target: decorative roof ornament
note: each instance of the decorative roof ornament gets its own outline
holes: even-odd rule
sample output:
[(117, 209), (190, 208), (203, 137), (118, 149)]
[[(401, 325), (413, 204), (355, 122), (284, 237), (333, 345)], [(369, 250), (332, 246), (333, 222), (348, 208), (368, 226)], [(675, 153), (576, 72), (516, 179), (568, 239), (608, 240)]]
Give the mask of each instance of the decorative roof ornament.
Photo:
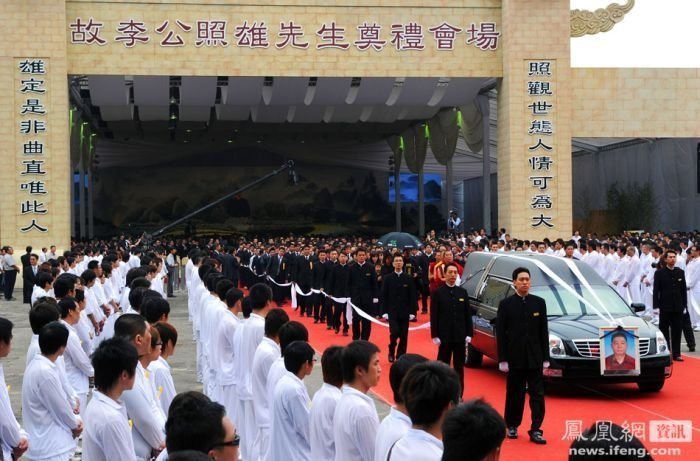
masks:
[(627, 13), (632, 10), (635, 4), (635, 0), (629, 0), (623, 5), (613, 3), (605, 8), (601, 8), (594, 11), (574, 9), (570, 13), (571, 37), (580, 37), (586, 35), (592, 35), (609, 31), (618, 23), (622, 21)]

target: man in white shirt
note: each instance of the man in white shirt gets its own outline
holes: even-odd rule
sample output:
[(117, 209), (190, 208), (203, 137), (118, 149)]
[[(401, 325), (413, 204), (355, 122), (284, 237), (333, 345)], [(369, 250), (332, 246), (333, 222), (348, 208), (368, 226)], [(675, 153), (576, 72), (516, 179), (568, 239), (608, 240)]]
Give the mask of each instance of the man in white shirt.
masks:
[(165, 447), (164, 420), (162, 411), (159, 407), (153, 388), (150, 384), (146, 369), (150, 363), (151, 341), (150, 326), (139, 314), (123, 314), (115, 324), (115, 337), (121, 337), (132, 343), (137, 349), (139, 356), (139, 362), (136, 369), (136, 377), (133, 389), (125, 391), (122, 395), (122, 399), (127, 409), (127, 413), (133, 424), (132, 434), (136, 457), (140, 461), (147, 461), (153, 456), (158, 454)]
[(166, 322), (158, 322), (153, 326), (158, 330), (162, 344), (160, 356), (156, 361), (150, 363), (149, 367), (156, 391), (159, 402), (164, 414), (167, 415), (169, 407), (176, 393), (170, 366), (166, 360), (174, 353), (177, 342), (178, 334), (174, 326)]
[(334, 415), (333, 430), (336, 453), (334, 461), (374, 461), (375, 439), (379, 424), (379, 419), (373, 400), (366, 393), (378, 384), (381, 373), (381, 367), (379, 361), (379, 348), (372, 343), (362, 340), (355, 340), (348, 345), (343, 352), (342, 359), (343, 376), (344, 384), (342, 390), (342, 396), (338, 404)]
[(271, 415), (271, 440), (268, 461), (311, 461), (310, 440), (310, 398), (302, 380), (313, 372), (314, 362), (314, 350), (306, 341), (295, 341), (289, 345), (285, 351), (284, 361), (287, 372), (276, 384), (270, 411)]
[(234, 340), (238, 328), (241, 322), (238, 317), (242, 307), (243, 292), (235, 287), (227, 291), (226, 298), (227, 310), (222, 314), (213, 339), (214, 349), (213, 364), (217, 367), (219, 378), (219, 391), (220, 401), (226, 409), (227, 414), (232, 420), (235, 426), (239, 426), (236, 414), (236, 391), (237, 377), (234, 372), (234, 365), (236, 358), (234, 352)]
[(387, 461), (399, 461), (409, 459), (425, 461), (440, 461), (443, 453), (442, 432), (442, 424), (448, 411), (459, 402), (461, 394), (461, 386), (456, 372), (443, 363), (434, 361), (415, 365), (408, 373), (403, 380), (400, 391), (412, 422), (412, 426), (401, 439), (397, 441), (391, 449)]
[(429, 360), (421, 355), (413, 354), (407, 354), (398, 358), (391, 367), (389, 375), (390, 384), (392, 389), (395, 406), (391, 408), (390, 412), (383, 420), (379, 427), (376, 438), (374, 461), (386, 461), (391, 448), (411, 427), (412, 423), (405, 405), (400, 393), (401, 384), (405, 376), (412, 367), (420, 363), (426, 362)]
[(89, 388), (89, 379), (94, 376), (94, 371), (89, 358), (81, 346), (79, 337), (74, 327), (80, 320), (80, 309), (77, 301), (73, 298), (68, 297), (62, 299), (58, 304), (59, 311), (61, 316), (61, 322), (69, 329), (69, 336), (67, 346), (63, 356), (68, 380), (71, 386), (76, 392), (80, 400), (80, 407), (82, 413), (86, 407)]
[(462, 461), (469, 459), (488, 461), (498, 461), (500, 454), (500, 448), (505, 437), (506, 426), (503, 417), (492, 407), (482, 399), (478, 399), (461, 404), (449, 411), (442, 426), (444, 450), (441, 461)]
[[(3, 366), (0, 363), (0, 456), (7, 460), (20, 458), (28, 448), (28, 437), (25, 431), (22, 430), (13, 413), (9, 396), (9, 388), (5, 382)], [(12, 335), (13, 324), (10, 320), (0, 317), (0, 360), (5, 358), (11, 353), (13, 333)]]
[(324, 350), (321, 360), (322, 372), (324, 384), (314, 395), (311, 406), (310, 423), (310, 447), (312, 460), (333, 460), (335, 456), (335, 446), (333, 436), (333, 419), (336, 407), (342, 395), (341, 388), (343, 382), (342, 373), (342, 356), (343, 348), (339, 346), (330, 346)]
[(132, 461), (136, 459), (126, 408), (119, 399), (123, 392), (133, 389), (138, 361), (138, 353), (134, 345), (121, 338), (112, 338), (102, 342), (93, 354), (92, 362), (95, 372), (95, 388), (93, 396), (84, 413), (85, 423), (85, 432), (83, 438), (83, 461), (108, 461), (113, 460)]
[(236, 389), (239, 402), (236, 414), (241, 432), (241, 453), (244, 460), (256, 461), (250, 457), (254, 452), (253, 446), (256, 435), (256, 428), (252, 387), (252, 364), (255, 352), (264, 335), (265, 317), (273, 305), (272, 298), (272, 291), (269, 286), (258, 282), (250, 288), (249, 298), (251, 303), (252, 312), (249, 318), (238, 329), (237, 333), (240, 337), (235, 344), (236, 347), (234, 351), (236, 358), (234, 365), (239, 381)]
[(41, 354), (35, 356), (25, 372), (22, 387), (22, 413), (24, 426), (32, 442), (26, 454), (29, 460), (70, 460), (76, 446), (75, 440), (83, 431), (83, 424), (79, 416), (75, 415), (71, 406), (65, 397), (55, 360), (62, 355), (66, 347), (69, 334), (68, 329), (59, 322), (51, 322), (43, 327), (39, 333), (39, 343)]
[[(279, 344), (279, 329), (290, 320), (285, 310), (280, 308), (276, 308), (269, 311), (265, 319), (264, 336), (255, 352), (252, 364), (252, 382), (253, 402), (256, 426), (256, 438), (253, 445), (255, 451), (252, 455), (252, 459), (267, 459), (267, 455), (270, 445), (270, 438), (271, 416), (270, 412), (271, 404), (267, 394), (268, 384), (267, 377), (272, 365), (281, 355), (281, 350)], [(278, 383), (269, 383), (274, 386)]]

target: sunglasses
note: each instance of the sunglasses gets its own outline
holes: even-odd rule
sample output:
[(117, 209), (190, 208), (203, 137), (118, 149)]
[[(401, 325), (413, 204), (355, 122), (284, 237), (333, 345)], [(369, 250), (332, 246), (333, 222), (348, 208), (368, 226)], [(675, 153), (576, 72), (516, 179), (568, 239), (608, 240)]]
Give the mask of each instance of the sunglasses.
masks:
[(221, 447), (228, 447), (226, 446), (234, 447), (238, 447), (240, 444), (240, 436), (236, 433), (234, 436), (233, 440), (227, 442), (225, 441), (217, 444), (212, 447), (212, 448)]

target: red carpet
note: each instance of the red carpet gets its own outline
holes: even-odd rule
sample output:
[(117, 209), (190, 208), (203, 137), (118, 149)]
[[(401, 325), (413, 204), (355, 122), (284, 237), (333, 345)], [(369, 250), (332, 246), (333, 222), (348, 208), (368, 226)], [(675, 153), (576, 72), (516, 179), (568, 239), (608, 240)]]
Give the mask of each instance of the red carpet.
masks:
[[(570, 440), (564, 440), (568, 425), (582, 424), (584, 428), (599, 420), (611, 421), (621, 425), (639, 423), (644, 425), (644, 444), (649, 449), (661, 450), (654, 455), (654, 460), (699, 460), (700, 438), (700, 360), (686, 356), (685, 362), (675, 365), (673, 375), (660, 393), (641, 394), (635, 385), (602, 385), (591, 389), (575, 385), (557, 386), (548, 393), (546, 399), (546, 414), (543, 430), (548, 442), (547, 446), (536, 446), (528, 441), (526, 431), (529, 425), (529, 410), (527, 402), (519, 440), (505, 440), (502, 450), (501, 460), (567, 460)], [(505, 376), (497, 370), (495, 362), (485, 358), (483, 367), (479, 369), (465, 369), (465, 399), (482, 397), (499, 411), (503, 411), (505, 399)], [(654, 420), (690, 420), (693, 426), (692, 442), (665, 444), (649, 441), (650, 423)], [(320, 352), (330, 345), (344, 345), (351, 341), (351, 336), (344, 337), (326, 329), (326, 324), (314, 324), (312, 319), (299, 317), (298, 311), (293, 311), (287, 304), (291, 319), (301, 321), (309, 328), (311, 345)], [(387, 354), (389, 340), (388, 329), (374, 324), (370, 340), (382, 349), (381, 357), (382, 375), (379, 386), (373, 390), (382, 399), (391, 404), (392, 396), (388, 378), (389, 364)], [(437, 349), (432, 343), (428, 329), (409, 332), (408, 352), (418, 353), (432, 359), (436, 359)], [(681, 449), (681, 455), (669, 455), (667, 449)], [(419, 315), (419, 323), (411, 326), (429, 321), (428, 315)]]

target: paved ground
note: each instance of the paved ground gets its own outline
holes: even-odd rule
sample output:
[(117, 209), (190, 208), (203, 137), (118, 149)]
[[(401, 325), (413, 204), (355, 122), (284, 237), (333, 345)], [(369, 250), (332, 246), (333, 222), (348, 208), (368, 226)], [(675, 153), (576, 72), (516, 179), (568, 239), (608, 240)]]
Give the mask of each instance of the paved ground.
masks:
[[(31, 336), (31, 331), (28, 320), (28, 305), (21, 303), (22, 292), (15, 291), (15, 297), (19, 300), (11, 301), (0, 300), (0, 317), (6, 317), (14, 323), (14, 333), (13, 349), (8, 358), (4, 359), (2, 363), (5, 373), (5, 379), (10, 388), (9, 392), (13, 408), (18, 419), (21, 423), (21, 390), (22, 378), (25, 367), (26, 353)], [(193, 390), (201, 391), (202, 387), (196, 380), (196, 358), (195, 345), (192, 339), (192, 330), (187, 318), (187, 297), (184, 291), (176, 293), (176, 297), (169, 299), (171, 306), (170, 322), (178, 329), (179, 339), (175, 355), (168, 360), (172, 367), (174, 381), (178, 392)], [(322, 384), (322, 377), (319, 358), (315, 371), (305, 380), (311, 397)], [(380, 418), (384, 417), (389, 411), (389, 407), (382, 401), (375, 399)]]

